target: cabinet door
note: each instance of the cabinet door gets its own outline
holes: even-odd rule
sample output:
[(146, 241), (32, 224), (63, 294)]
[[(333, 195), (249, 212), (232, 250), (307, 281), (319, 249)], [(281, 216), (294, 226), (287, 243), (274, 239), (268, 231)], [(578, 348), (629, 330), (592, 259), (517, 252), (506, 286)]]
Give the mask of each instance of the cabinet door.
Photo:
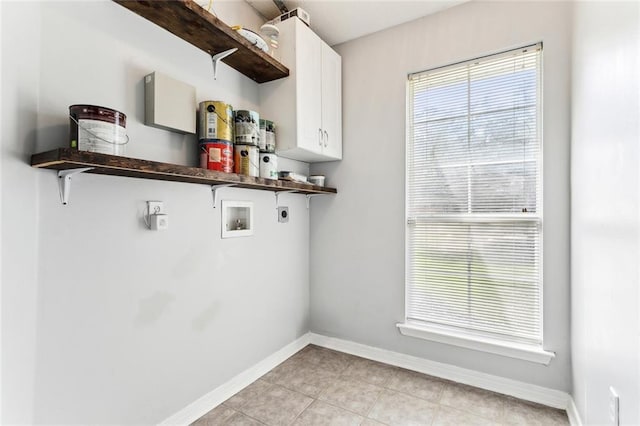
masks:
[(296, 98), (297, 130), (297, 146), (312, 152), (320, 153), (322, 149), (321, 98), (322, 93), (321, 74), (322, 41), (317, 35), (296, 18), (296, 42), (295, 46), (296, 52), (296, 84), (297, 94)]
[(323, 139), (323, 155), (331, 159), (342, 159), (342, 131), (341, 76), (341, 57), (322, 41), (322, 117)]

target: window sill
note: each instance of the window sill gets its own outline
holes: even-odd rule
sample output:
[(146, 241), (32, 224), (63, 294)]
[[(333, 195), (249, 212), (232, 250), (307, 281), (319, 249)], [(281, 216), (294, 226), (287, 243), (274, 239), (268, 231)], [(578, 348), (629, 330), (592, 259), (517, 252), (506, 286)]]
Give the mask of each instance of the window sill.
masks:
[(555, 353), (547, 351), (537, 347), (520, 344), (502, 342), (486, 338), (466, 335), (461, 333), (456, 333), (452, 331), (432, 328), (422, 325), (419, 326), (411, 323), (398, 323), (397, 326), (401, 334), (408, 336), (424, 339), (490, 353), (537, 363), (547, 365), (555, 357)]

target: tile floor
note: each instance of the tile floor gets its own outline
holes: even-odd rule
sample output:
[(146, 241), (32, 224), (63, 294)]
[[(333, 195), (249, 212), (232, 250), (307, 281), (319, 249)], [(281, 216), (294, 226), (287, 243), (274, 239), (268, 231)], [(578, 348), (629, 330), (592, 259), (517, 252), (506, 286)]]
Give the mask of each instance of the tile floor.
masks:
[(233, 425), (238, 426), (269, 425), (326, 425), (335, 426), (415, 425), (452, 426), (481, 425), (570, 425), (565, 412), (491, 392), (315, 346), (309, 345), (256, 381), (196, 421), (193, 426)]

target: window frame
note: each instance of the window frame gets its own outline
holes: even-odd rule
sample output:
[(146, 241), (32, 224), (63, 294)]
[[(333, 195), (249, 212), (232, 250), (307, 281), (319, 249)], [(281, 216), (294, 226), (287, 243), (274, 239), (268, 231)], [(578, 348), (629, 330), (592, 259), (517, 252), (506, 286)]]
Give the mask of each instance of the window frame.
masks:
[[(555, 353), (543, 349), (544, 341), (544, 282), (543, 278), (544, 262), (543, 242), (544, 234), (544, 208), (543, 204), (544, 182), (543, 154), (544, 150), (543, 119), (543, 43), (539, 42), (520, 47), (485, 55), (472, 59), (408, 74), (406, 79), (405, 122), (405, 212), (404, 216), (405, 242), (405, 275), (404, 322), (397, 324), (399, 331), (404, 335), (505, 356), (543, 364), (546, 365), (555, 357)], [(478, 334), (462, 332), (451, 327), (420, 323), (408, 319), (409, 305), (409, 284), (411, 251), (409, 245), (409, 198), (409, 181), (411, 177), (409, 173), (410, 147), (413, 131), (412, 123), (413, 101), (411, 86), (411, 77), (415, 75), (454, 68), (478, 61), (498, 59), (530, 48), (540, 49), (539, 66), (537, 76), (537, 88), (536, 121), (539, 143), (537, 158), (537, 178), (540, 185), (536, 195), (536, 218), (539, 222), (539, 246), (540, 254), (538, 275), (540, 304), (539, 309), (540, 333), (541, 345), (511, 342)], [(466, 219), (462, 218), (454, 222), (459, 223)], [(514, 222), (523, 219), (513, 217)]]

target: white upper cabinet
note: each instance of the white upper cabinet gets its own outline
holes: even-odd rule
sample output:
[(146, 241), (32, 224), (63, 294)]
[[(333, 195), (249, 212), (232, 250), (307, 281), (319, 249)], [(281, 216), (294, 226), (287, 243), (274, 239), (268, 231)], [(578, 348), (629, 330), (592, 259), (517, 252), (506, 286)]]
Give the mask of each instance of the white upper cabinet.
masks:
[(307, 162), (316, 162), (342, 160), (341, 57), (317, 36), (316, 34), (297, 18), (291, 18), (277, 25), (280, 29), (279, 48), (282, 63), (290, 69), (290, 77), (260, 85), (260, 114), (262, 118), (274, 121), (276, 128), (276, 151), (280, 156)]
[[(306, 31), (302, 28), (296, 32), (296, 42), (295, 49), (297, 54), (296, 63), (296, 75), (291, 79), (295, 79), (295, 88), (294, 92), (281, 93), (282, 98), (287, 98), (296, 103), (296, 115), (285, 121), (279, 119), (276, 123), (276, 132), (278, 132), (278, 127), (291, 126), (297, 129), (297, 140), (282, 140), (283, 143), (278, 146), (278, 150), (288, 149), (297, 146), (313, 152), (321, 153), (322, 106), (321, 102), (322, 96), (322, 42), (317, 35), (310, 30)], [(297, 22), (301, 27), (305, 27), (303, 23)], [(278, 133), (276, 133), (276, 142), (278, 143)], [(296, 17), (293, 21), (299, 21)]]
[(341, 57), (332, 49), (323, 42), (322, 47), (322, 106), (323, 154), (333, 159), (342, 159), (342, 111), (341, 92), (342, 88), (341, 81)]

